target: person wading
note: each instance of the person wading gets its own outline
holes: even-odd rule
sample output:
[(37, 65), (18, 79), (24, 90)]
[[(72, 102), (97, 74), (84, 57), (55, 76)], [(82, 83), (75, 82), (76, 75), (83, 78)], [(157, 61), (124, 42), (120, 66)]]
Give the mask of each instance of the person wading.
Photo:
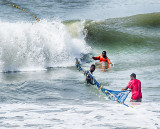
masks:
[(101, 53), (103, 54), (97, 57), (92, 57), (92, 59), (97, 60), (101, 60), (98, 62), (107, 62), (109, 64), (113, 65), (108, 57), (107, 58), (106, 51), (104, 51)]
[(131, 79), (128, 84), (125, 88), (122, 88), (122, 90), (127, 90), (128, 88), (131, 89), (132, 93), (131, 100), (129, 101), (134, 102), (141, 102), (142, 100), (141, 85), (141, 81), (137, 79), (136, 80), (136, 75), (137, 74), (133, 73), (130, 75), (130, 79)]
[(93, 73), (95, 70), (95, 65), (93, 63), (90, 68), (90, 70), (86, 71), (86, 78), (87, 84), (92, 84), (93, 86), (93, 81), (89, 74), (93, 74)]

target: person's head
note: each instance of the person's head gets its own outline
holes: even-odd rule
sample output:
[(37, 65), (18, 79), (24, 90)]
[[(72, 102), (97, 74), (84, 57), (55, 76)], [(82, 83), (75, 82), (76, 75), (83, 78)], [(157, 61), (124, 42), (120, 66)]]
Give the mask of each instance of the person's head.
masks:
[(130, 76), (131, 80), (136, 79), (136, 74), (134, 73), (133, 72)]
[(90, 71), (93, 72), (95, 71), (95, 65), (93, 63), (90, 68)]
[(102, 54), (103, 57), (106, 57), (106, 51), (103, 51)]

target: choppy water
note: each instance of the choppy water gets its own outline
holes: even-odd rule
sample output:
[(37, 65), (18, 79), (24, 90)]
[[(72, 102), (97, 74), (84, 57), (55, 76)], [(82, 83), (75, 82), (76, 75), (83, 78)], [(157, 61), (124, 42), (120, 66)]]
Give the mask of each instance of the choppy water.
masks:
[[(35, 21), (34, 17), (20, 10), (15, 8), (8, 4), (9, 0), (2, 0), (0, 3), (0, 128), (12, 128), (16, 129), (25, 128), (35, 128), (44, 129), (48, 128), (65, 129), (75, 128), (80, 129), (86, 128), (97, 129), (103, 129), (118, 128), (125, 129), (142, 128), (153, 129), (160, 128), (160, 97), (159, 93), (160, 89), (160, 75), (159, 77), (160, 69), (160, 29), (159, 6), (160, 2), (156, 0), (130, 1), (132, 0), (116, 0), (112, 1), (106, 0), (66, 0), (42, 1), (38, 0), (34, 1), (12, 1), (12, 4), (16, 4), (20, 7), (25, 9), (40, 18), (40, 22)], [(94, 75), (98, 81), (102, 83), (107, 89), (119, 90), (127, 85), (129, 79), (129, 75), (133, 72), (137, 73), (137, 78), (141, 80), (142, 86), (143, 102), (138, 104), (129, 102), (131, 94), (127, 98), (126, 103), (133, 106), (135, 108), (128, 108), (122, 105), (116, 103), (109, 100), (100, 92), (95, 87), (87, 86), (85, 82), (85, 77), (75, 69), (75, 57), (81, 58), (82, 65), (85, 69), (89, 69), (89, 66), (95, 62), (89, 57), (98, 55), (105, 49), (114, 66), (108, 71), (103, 70), (101, 65), (97, 65)]]

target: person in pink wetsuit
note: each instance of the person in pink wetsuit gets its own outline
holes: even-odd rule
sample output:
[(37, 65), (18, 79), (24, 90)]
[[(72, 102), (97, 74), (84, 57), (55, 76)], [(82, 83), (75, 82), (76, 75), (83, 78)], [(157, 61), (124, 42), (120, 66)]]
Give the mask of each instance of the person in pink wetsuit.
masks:
[(134, 102), (141, 102), (142, 100), (141, 85), (141, 84), (140, 80), (136, 79), (136, 75), (137, 74), (133, 73), (130, 75), (130, 79), (131, 79), (128, 84), (125, 88), (122, 88), (122, 90), (127, 90), (128, 88), (131, 89), (132, 93), (131, 100), (129, 101)]

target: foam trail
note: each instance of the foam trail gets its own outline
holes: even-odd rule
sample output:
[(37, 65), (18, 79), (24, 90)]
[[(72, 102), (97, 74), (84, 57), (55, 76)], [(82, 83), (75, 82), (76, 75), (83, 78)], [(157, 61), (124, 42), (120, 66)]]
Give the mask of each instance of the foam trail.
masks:
[[(61, 66), (65, 67), (69, 66), (74, 65), (74, 57), (78, 56), (78, 57), (82, 54), (86, 54), (90, 51), (90, 47), (86, 45), (85, 39), (84, 41), (85, 36), (76, 37), (76, 38), (71, 37), (69, 33), (64, 24), (58, 21), (54, 21), (50, 22), (43, 20), (42, 21), (38, 23), (20, 22), (13, 23), (5, 22), (1, 22), (0, 20), (0, 27), (1, 25), (0, 32), (0, 71), (2, 72), (13, 71), (21, 71), (40, 70), (44, 69), (48, 67), (61, 67)], [(83, 29), (83, 25), (81, 24), (80, 28), (82, 27)]]

